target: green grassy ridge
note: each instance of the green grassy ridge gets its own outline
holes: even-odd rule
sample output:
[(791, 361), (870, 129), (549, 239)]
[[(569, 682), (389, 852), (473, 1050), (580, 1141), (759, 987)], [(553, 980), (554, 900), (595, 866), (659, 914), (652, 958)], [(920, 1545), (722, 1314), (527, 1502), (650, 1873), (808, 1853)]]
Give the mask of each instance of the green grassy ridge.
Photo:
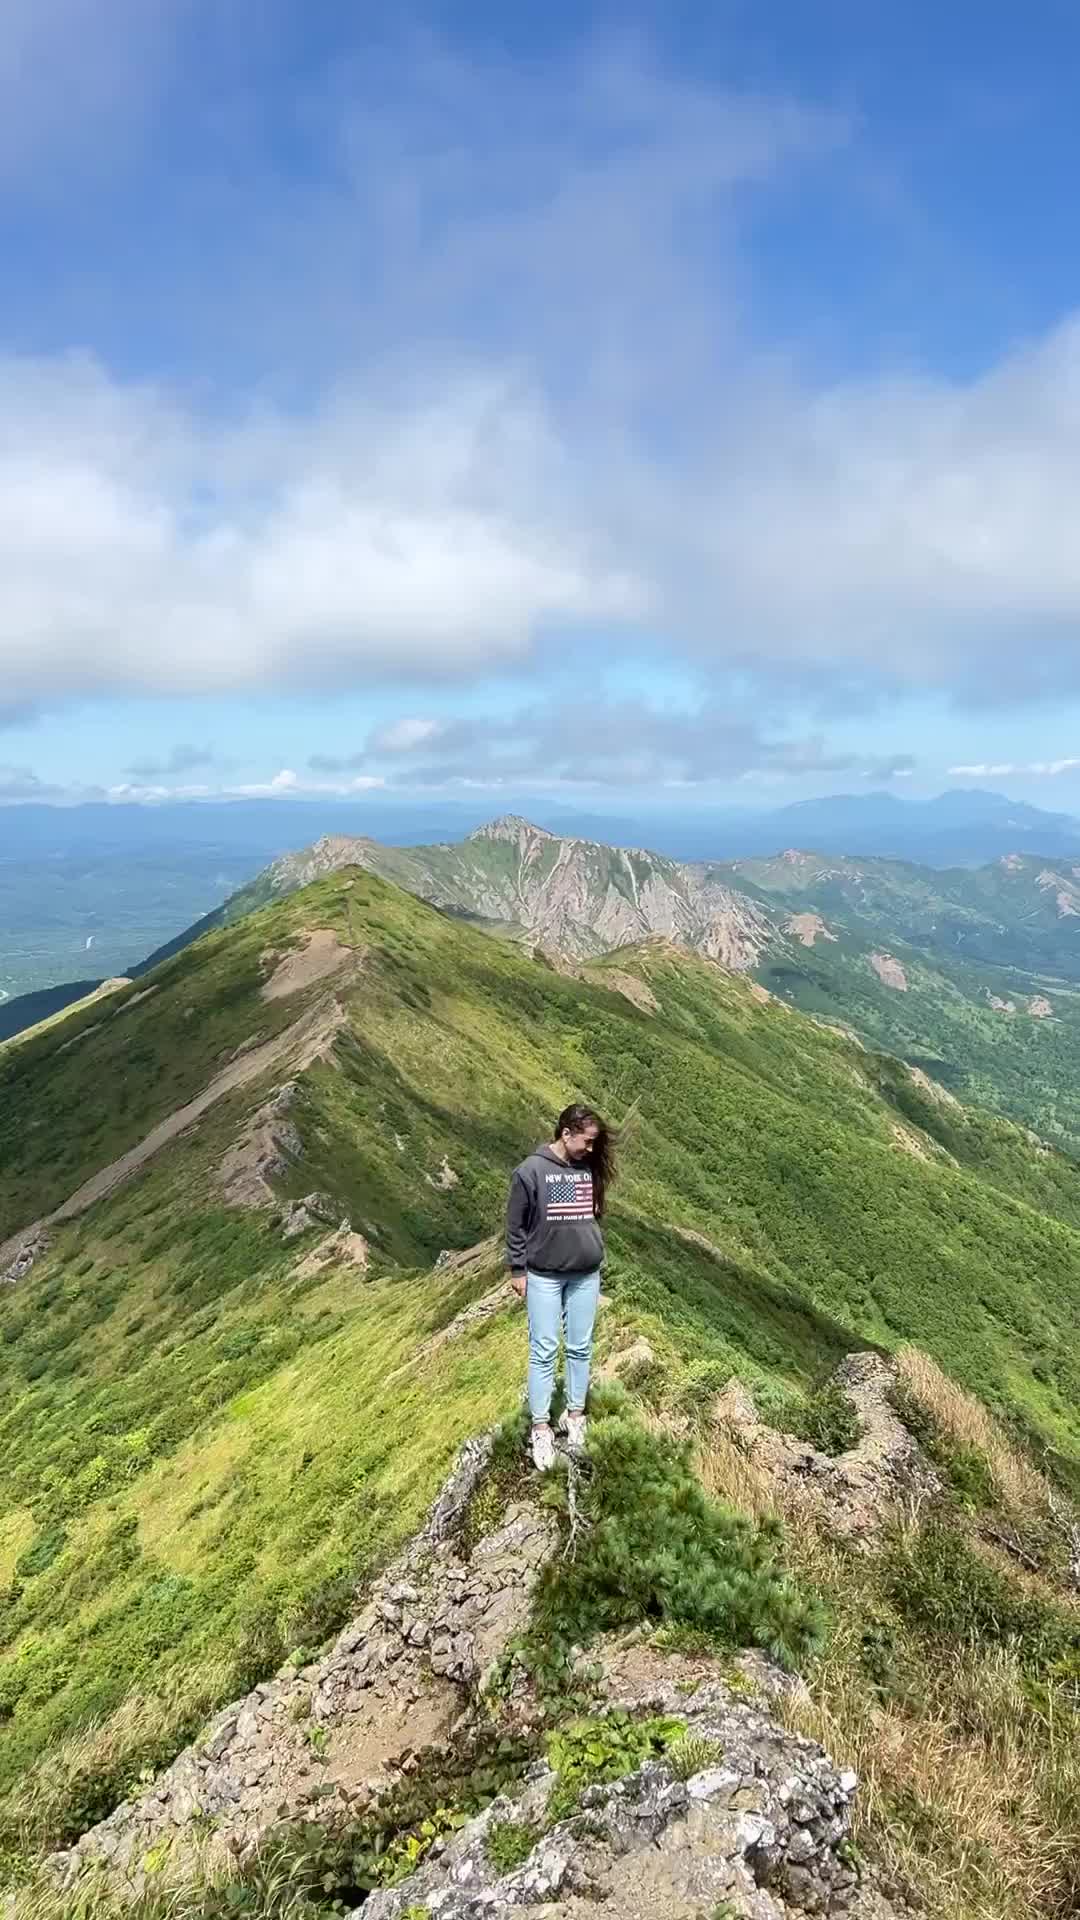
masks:
[[(770, 910), (817, 911), (835, 938), (766, 957), (758, 978), (801, 1010), (853, 1028), (863, 1039), (915, 1061), (964, 1099), (1006, 1114), (1075, 1153), (1080, 1145), (1080, 919), (1058, 913), (1054, 891), (1037, 883), (1048, 864), (1030, 855), (979, 869), (936, 872), (904, 862), (803, 856), (735, 862), (728, 877)], [(902, 993), (879, 982), (869, 961), (872, 952), (891, 953), (904, 967), (909, 989)], [(1055, 1013), (1051, 1020), (1031, 1019), (1026, 1006), (1036, 995), (1050, 998)], [(1017, 1003), (1014, 1018), (991, 1007), (989, 995)], [(1070, 867), (1061, 878), (1075, 886)]]
[[(33, 1218), (93, 1169), (104, 1144), (79, 1132), (90, 1108), (126, 1073), (127, 1104), (107, 1121), (118, 1152), (252, 1032), (297, 1017), (306, 996), (267, 1006), (258, 997), (260, 951), (284, 948), (310, 927), (334, 926), (366, 954), (356, 978), (336, 983), (348, 1019), (332, 1060), (307, 1070), (293, 1114), (306, 1148), (284, 1191), (329, 1190), (373, 1245), (372, 1268), (303, 1281), (269, 1217), (226, 1210), (216, 1179), (223, 1151), (272, 1083), (233, 1094), (127, 1187), (57, 1234), (52, 1250), (0, 1304), (0, 1789), (74, 1727), (141, 1687), (224, 1660), (233, 1690), (271, 1668), (296, 1639), (322, 1631), (344, 1603), (338, 1584), (378, 1563), (417, 1521), (461, 1439), (505, 1413), (522, 1391), (525, 1330), (512, 1306), (416, 1362), (427, 1341), (497, 1276), (494, 1269), (456, 1276), (431, 1270), (440, 1249), (476, 1243), (499, 1225), (509, 1169), (573, 1092), (629, 1122), (611, 1227), (601, 1346), (643, 1331), (658, 1355), (651, 1391), (668, 1401), (718, 1385), (733, 1371), (780, 1394), (811, 1390), (851, 1348), (914, 1339), (1019, 1427), (1080, 1461), (1080, 1377), (1072, 1338), (1080, 1302), (1080, 1173), (1062, 1156), (1040, 1157), (1008, 1123), (936, 1104), (894, 1062), (867, 1055), (695, 956), (658, 944), (615, 957), (648, 984), (661, 1010), (649, 1016), (602, 980), (566, 978), (365, 873), (337, 874), (178, 955), (153, 978), (160, 991), (58, 1058), (53, 1033), (19, 1048), (21, 1112), (46, 1102), (50, 1129), (11, 1128), (21, 1208)], [(900, 1151), (891, 1134), (895, 1122), (922, 1129), (927, 1162)], [(445, 1155), (458, 1184), (435, 1185)]]

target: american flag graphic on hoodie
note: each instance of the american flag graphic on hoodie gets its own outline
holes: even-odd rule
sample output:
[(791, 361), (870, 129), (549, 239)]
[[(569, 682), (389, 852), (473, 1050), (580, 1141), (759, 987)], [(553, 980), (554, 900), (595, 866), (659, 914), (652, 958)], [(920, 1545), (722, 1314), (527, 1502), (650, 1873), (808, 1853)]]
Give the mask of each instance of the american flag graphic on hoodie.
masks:
[(552, 1222), (594, 1218), (593, 1178), (590, 1170), (546, 1175), (547, 1193), (547, 1219)]

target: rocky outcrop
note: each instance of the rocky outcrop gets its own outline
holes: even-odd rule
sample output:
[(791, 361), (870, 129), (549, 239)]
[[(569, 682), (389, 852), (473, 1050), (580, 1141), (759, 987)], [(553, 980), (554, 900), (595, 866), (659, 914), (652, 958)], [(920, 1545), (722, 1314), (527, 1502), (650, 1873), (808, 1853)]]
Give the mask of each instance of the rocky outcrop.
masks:
[[(568, 1920), (696, 1920), (716, 1912), (757, 1920), (812, 1914), (888, 1917), (888, 1908), (860, 1886), (845, 1845), (857, 1775), (836, 1769), (816, 1744), (783, 1730), (753, 1706), (735, 1701), (723, 1683), (706, 1679), (689, 1692), (662, 1681), (619, 1694), (611, 1703), (636, 1714), (661, 1713), (686, 1725), (684, 1752), (695, 1753), (688, 1770), (673, 1759), (654, 1760), (622, 1780), (586, 1789), (576, 1814), (549, 1826), (549, 1808), (557, 1776), (539, 1762), (521, 1792), (498, 1799), (399, 1887), (373, 1894), (365, 1906), (371, 1920), (399, 1920), (420, 1906), (434, 1920)], [(522, 1865), (501, 1874), (489, 1858), (491, 1835), (503, 1822), (533, 1831), (538, 1837)]]
[(145, 1878), (147, 1855), (167, 1841), (174, 1864), (197, 1845), (200, 1828), (213, 1821), (215, 1851), (245, 1852), (280, 1818), (299, 1815), (317, 1800), (321, 1819), (365, 1803), (422, 1748), (449, 1735), (467, 1700), (526, 1617), (532, 1585), (555, 1544), (552, 1516), (528, 1504), (510, 1510), (499, 1529), (463, 1559), (453, 1537), (488, 1461), (490, 1442), (468, 1446), (418, 1538), (371, 1590), (364, 1606), (322, 1658), (297, 1671), (290, 1667), (216, 1715), (197, 1744), (189, 1748), (134, 1801), (126, 1802), (51, 1864), (67, 1883), (94, 1863), (102, 1863), (121, 1884), (135, 1890)]
[(305, 1151), (301, 1137), (289, 1115), (298, 1095), (297, 1082), (289, 1081), (280, 1087), (251, 1117), (239, 1138), (227, 1152), (221, 1162), (220, 1175), (227, 1204), (241, 1209), (274, 1205), (276, 1198), (273, 1182), (286, 1176)]
[[(331, 1196), (314, 1190), (299, 1200), (286, 1202), (281, 1214), (281, 1237), (287, 1242), (298, 1238), (318, 1224), (330, 1224), (339, 1220), (340, 1209)], [(338, 1231), (351, 1232), (349, 1222), (342, 1219)]]
[(871, 1544), (897, 1509), (942, 1493), (940, 1479), (894, 1408), (895, 1371), (889, 1362), (873, 1352), (849, 1354), (834, 1374), (834, 1381), (851, 1401), (860, 1422), (860, 1438), (850, 1450), (835, 1456), (821, 1452), (807, 1442), (761, 1421), (751, 1393), (744, 1383), (734, 1378), (714, 1402), (713, 1418), (730, 1430), (752, 1462), (776, 1491), (778, 1502), (804, 1509), (816, 1523), (855, 1544)]
[(297, 1269), (298, 1277), (304, 1279), (314, 1278), (333, 1267), (351, 1267), (365, 1272), (370, 1262), (370, 1246), (363, 1236), (353, 1231), (349, 1222), (345, 1220), (337, 1230), (325, 1236), (303, 1259)]
[(1054, 891), (1055, 903), (1059, 918), (1076, 917), (1080, 914), (1080, 890), (1072, 880), (1051, 869), (1045, 869), (1037, 875), (1036, 884), (1042, 891)]
[(16, 1238), (0, 1250), (0, 1286), (16, 1284), (28, 1274), (38, 1258), (49, 1248), (49, 1235), (44, 1225), (38, 1225), (28, 1231), (20, 1240)]
[[(778, 1690), (800, 1685), (755, 1654), (753, 1700), (731, 1690), (708, 1659), (662, 1653), (640, 1628), (589, 1651), (604, 1707), (674, 1720), (666, 1753), (618, 1780), (588, 1787), (569, 1808), (551, 1800), (559, 1778), (543, 1758), (477, 1818), (434, 1844), (413, 1876), (365, 1901), (370, 1920), (403, 1920), (418, 1909), (434, 1920), (692, 1920), (721, 1911), (732, 1920), (790, 1920), (810, 1914), (896, 1920), (892, 1910), (859, 1880), (846, 1842), (857, 1775), (837, 1768), (818, 1745), (776, 1723), (767, 1704)], [(278, 1822), (303, 1816), (348, 1829), (390, 1784), (421, 1766), (429, 1749), (442, 1758), (488, 1713), (483, 1687), (527, 1617), (533, 1585), (558, 1544), (554, 1516), (528, 1499), (511, 1506), (488, 1536), (467, 1551), (461, 1525), (491, 1460), (491, 1439), (469, 1442), (418, 1537), (369, 1592), (364, 1607), (322, 1658), (295, 1672), (290, 1666), (214, 1717), (200, 1740), (145, 1790), (49, 1863), (59, 1884), (102, 1873), (120, 1895), (139, 1891), (167, 1854), (171, 1872), (183, 1872), (185, 1860), (244, 1857)], [(524, 1843), (514, 1866), (492, 1864), (492, 1837), (509, 1822)], [(526, 1676), (519, 1672), (503, 1712), (532, 1721)], [(759, 1667), (777, 1680), (758, 1684)]]
[(892, 955), (880, 951), (869, 954), (869, 962), (882, 984), (896, 991), (906, 992), (908, 988), (907, 976), (900, 962)]
[(808, 911), (792, 915), (787, 922), (787, 930), (795, 936), (804, 947), (813, 948), (818, 937), (835, 944), (838, 936), (831, 931), (818, 913)]
[[(327, 837), (305, 852), (275, 863), (258, 885), (278, 896), (330, 871), (357, 864), (383, 876), (442, 909), (464, 913), (495, 928), (522, 927), (535, 947), (579, 960), (658, 936), (701, 950), (732, 971), (747, 972), (784, 936), (765, 906), (731, 886), (720, 868), (702, 863), (682, 863), (642, 849), (622, 849), (574, 838), (560, 838), (514, 815), (488, 823), (458, 845), (391, 849), (367, 838)], [(511, 855), (491, 859), (492, 842)], [(625, 977), (613, 986), (626, 993)]]

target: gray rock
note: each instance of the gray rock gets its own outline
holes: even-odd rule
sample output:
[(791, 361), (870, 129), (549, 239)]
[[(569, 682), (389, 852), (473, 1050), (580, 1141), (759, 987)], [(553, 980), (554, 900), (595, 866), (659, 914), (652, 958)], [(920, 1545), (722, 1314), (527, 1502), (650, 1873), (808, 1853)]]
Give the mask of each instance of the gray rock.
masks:
[[(220, 1843), (244, 1856), (282, 1816), (371, 1802), (395, 1770), (406, 1774), (422, 1765), (411, 1707), (446, 1699), (448, 1678), (469, 1691), (503, 1651), (524, 1617), (531, 1589), (557, 1538), (550, 1515), (523, 1502), (465, 1564), (455, 1555), (454, 1528), (488, 1462), (490, 1443), (470, 1442), (420, 1533), (326, 1655), (299, 1676), (284, 1673), (217, 1717), (202, 1748), (183, 1753), (139, 1801), (122, 1807), (51, 1864), (62, 1883), (95, 1862), (137, 1884), (148, 1848), (168, 1834), (182, 1854), (187, 1824), (199, 1809), (214, 1815)], [(589, 1901), (599, 1920), (623, 1920), (626, 1890), (648, 1877), (649, 1896), (677, 1911), (711, 1911), (723, 1894), (747, 1920), (786, 1920), (797, 1913), (845, 1913), (852, 1906), (854, 1879), (839, 1850), (847, 1829), (855, 1776), (837, 1771), (818, 1747), (732, 1695), (718, 1676), (701, 1684), (688, 1700), (662, 1679), (617, 1701), (633, 1711), (675, 1713), (718, 1749), (718, 1762), (684, 1784), (659, 1760), (624, 1780), (589, 1790), (582, 1815), (553, 1827), (512, 1874), (500, 1876), (487, 1857), (486, 1834), (494, 1817), (542, 1824), (554, 1777), (544, 1762), (534, 1764), (519, 1789), (450, 1837), (399, 1887), (378, 1890), (367, 1903), (366, 1920), (401, 1920), (411, 1906), (424, 1906), (435, 1920), (515, 1920), (522, 1908), (557, 1915), (574, 1896)], [(382, 1772), (359, 1790), (351, 1783), (364, 1768), (361, 1726), (379, 1729), (369, 1764)], [(316, 1762), (300, 1721), (308, 1710), (330, 1737), (324, 1758)], [(446, 1734), (449, 1743), (470, 1730), (476, 1710), (475, 1697), (465, 1690), (460, 1713)], [(401, 1724), (397, 1747), (386, 1745), (384, 1728)], [(874, 1920), (896, 1920), (879, 1901)]]

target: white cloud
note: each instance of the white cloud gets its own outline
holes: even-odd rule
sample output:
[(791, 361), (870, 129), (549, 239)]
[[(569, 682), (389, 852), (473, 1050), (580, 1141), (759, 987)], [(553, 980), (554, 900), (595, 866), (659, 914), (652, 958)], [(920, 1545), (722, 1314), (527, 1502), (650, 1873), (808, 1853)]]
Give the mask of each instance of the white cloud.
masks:
[(950, 776), (981, 779), (1014, 776), (1056, 777), (1080, 769), (1080, 757), (1068, 757), (1049, 761), (1019, 762), (988, 762), (953, 766), (948, 769)]
[[(250, 798), (283, 799), (321, 796), (346, 797), (383, 788), (387, 784), (381, 776), (366, 775), (339, 781), (310, 780), (289, 769), (283, 769), (269, 779), (238, 784), (165, 784), (149, 782), (125, 782), (114, 784), (105, 790), (103, 797), (116, 804), (153, 804), (165, 801)], [(72, 800), (89, 797), (88, 790), (49, 788), (48, 793)], [(0, 800), (5, 799), (4, 770), (0, 767)], [(12, 797), (34, 797), (28, 791)]]
[[(0, 718), (75, 696), (346, 686), (380, 677), (426, 683), (573, 663), (585, 674), (593, 647), (631, 644), (716, 671), (750, 666), (791, 686), (811, 678), (950, 689), (984, 702), (1080, 689), (1080, 317), (966, 380), (905, 373), (815, 384), (782, 352), (759, 353), (744, 334), (743, 257), (734, 241), (742, 194), (826, 161), (850, 131), (842, 121), (787, 100), (743, 99), (666, 78), (638, 47), (606, 43), (564, 70), (469, 72), (429, 47), (397, 66), (386, 106), (344, 84), (309, 116), (327, 133), (344, 185), (288, 195), (282, 212), (225, 196), (236, 255), (227, 285), (183, 289), (207, 319), (231, 315), (251, 348), (298, 349), (305, 380), (327, 333), (354, 368), (301, 412), (233, 395), (228, 415), (199, 409), (186, 390), (121, 381), (87, 358), (0, 361)], [(91, 0), (18, 0), (0, 81), (0, 113), (11, 101), (20, 46), (41, 88), (60, 45), (87, 55), (87, 94), (74, 117), (91, 127), (141, 85), (125, 58), (95, 79)], [(358, 756), (441, 750), (434, 722), (415, 717)], [(32, 113), (0, 134), (10, 167), (37, 151)]]
[(372, 735), (371, 751), (394, 754), (411, 752), (422, 746), (430, 746), (440, 735), (444, 729), (443, 724), (435, 720), (416, 717), (406, 717), (377, 731)]
[[(621, 633), (713, 667), (750, 662), (759, 670), (860, 672), (897, 684), (950, 686), (983, 701), (1080, 688), (1080, 320), (966, 386), (916, 380), (858, 383), (817, 395), (753, 370), (726, 392), (727, 433), (674, 460), (638, 436), (617, 450), (522, 379), (447, 375), (444, 387), (399, 388), (396, 405), (351, 386), (306, 421), (258, 414), (236, 426), (207, 423), (154, 388), (123, 387), (87, 361), (0, 365), (0, 685), (12, 710), (77, 694), (140, 691), (172, 693), (474, 676), (536, 663), (551, 632)], [(405, 752), (423, 743), (418, 717), (382, 749)]]
[(249, 797), (302, 796), (320, 794), (343, 796), (380, 789), (387, 783), (380, 775), (363, 775), (342, 781), (314, 781), (298, 774), (293, 769), (282, 769), (267, 782), (227, 786), (219, 790), (223, 797)]
[(563, 459), (535, 400), (503, 383), (460, 380), (439, 396), (409, 393), (393, 413), (355, 391), (340, 393), (313, 421), (255, 420), (236, 430), (196, 420), (153, 389), (123, 389), (86, 362), (0, 366), (0, 409), (6, 425), (0, 456), (0, 670), (7, 700), (120, 690), (201, 692), (295, 683), (334, 684), (374, 674), (455, 675), (522, 661), (538, 626), (549, 620), (605, 620), (641, 609), (642, 587), (597, 536), (551, 508)]

